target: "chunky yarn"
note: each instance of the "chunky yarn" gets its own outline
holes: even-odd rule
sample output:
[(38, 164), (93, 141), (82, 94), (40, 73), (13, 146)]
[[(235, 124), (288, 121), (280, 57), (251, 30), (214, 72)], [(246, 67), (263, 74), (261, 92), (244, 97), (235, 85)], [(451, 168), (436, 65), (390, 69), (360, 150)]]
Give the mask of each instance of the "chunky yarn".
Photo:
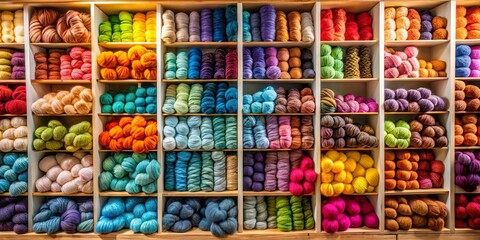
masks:
[(379, 222), (378, 216), (375, 212), (373, 206), (367, 197), (363, 196), (356, 197), (354, 196), (343, 196), (339, 197), (332, 197), (327, 199), (322, 206), (322, 230), (328, 233), (334, 233), (338, 231), (345, 231), (349, 228), (356, 228), (365, 227), (374, 229), (378, 228)]
[(0, 231), (12, 231), (18, 234), (28, 233), (28, 212), (27, 214), (28, 206), (28, 199), (25, 197), (2, 197), (0, 200), (0, 212), (2, 213), (0, 223)]
[(9, 152), (13, 150), (22, 151), (26, 151), (28, 146), (27, 136), (28, 134), (27, 122), (25, 117), (14, 117), (10, 119), (6, 118), (0, 120), (0, 130), (2, 133), (0, 137), (0, 152)]
[(28, 159), (26, 155), (22, 153), (19, 154), (15, 153), (2, 153), (1, 156), (2, 163), (0, 167), (1, 170), (0, 175), (0, 190), (2, 193), (7, 192), (12, 196), (19, 196), (27, 191), (27, 187), (28, 173), (27, 174), (28, 166)]
[(275, 8), (271, 5), (264, 5), (259, 9), (260, 23), (260, 32), (261, 38), (263, 41), (270, 42), (275, 40), (275, 29), (276, 15)]

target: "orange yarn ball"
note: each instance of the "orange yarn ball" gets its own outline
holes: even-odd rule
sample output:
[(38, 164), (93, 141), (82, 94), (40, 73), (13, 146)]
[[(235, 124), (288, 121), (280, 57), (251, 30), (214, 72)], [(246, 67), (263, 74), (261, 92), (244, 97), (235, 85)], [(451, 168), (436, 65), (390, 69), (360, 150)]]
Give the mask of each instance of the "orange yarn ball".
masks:
[(132, 78), (139, 80), (144, 79), (144, 77), (143, 70), (139, 71), (138, 71), (134, 69), (133, 70), (132, 68), (131, 73)]
[(132, 121), (131, 124), (134, 126), (141, 127), (145, 127), (147, 123), (147, 122), (143, 116), (135, 116)]
[(456, 20), (456, 28), (463, 28), (467, 26), (467, 19), (464, 17), (457, 17)]
[(157, 56), (155, 53), (151, 52), (147, 52), (141, 56), (140, 61), (141, 65), (145, 68), (155, 68), (157, 65)]
[(127, 52), (123, 51), (117, 51), (113, 54), (116, 56), (118, 65), (124, 66), (127, 67), (130, 65), (130, 59), (128, 57)]
[(110, 51), (106, 51), (100, 53), (97, 58), (97, 63), (98, 63), (100, 67), (107, 68), (113, 68), (117, 66), (117, 59), (114, 53)]
[(150, 80), (156, 80), (157, 76), (157, 72), (156, 68), (149, 68), (145, 69), (143, 74), (145, 78), (145, 79)]
[(130, 70), (129, 68), (125, 66), (119, 66), (121, 65), (117, 66), (115, 70), (116, 70), (118, 80), (119, 79), (126, 79), (130, 77)]
[(102, 79), (109, 80), (113, 80), (117, 79), (117, 73), (115, 69), (113, 68), (103, 68), (100, 70), (100, 74), (102, 78)]
[(145, 47), (141, 46), (133, 46), (135, 47), (131, 47), (128, 51), (128, 57), (131, 61), (136, 60), (140, 60), (143, 54), (144, 55), (148, 51)]

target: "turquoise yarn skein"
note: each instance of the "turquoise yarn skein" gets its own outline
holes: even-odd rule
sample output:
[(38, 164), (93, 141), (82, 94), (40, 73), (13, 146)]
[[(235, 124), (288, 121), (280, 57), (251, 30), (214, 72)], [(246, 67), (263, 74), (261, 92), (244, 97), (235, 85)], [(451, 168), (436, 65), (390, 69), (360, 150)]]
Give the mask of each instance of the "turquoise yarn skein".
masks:
[(201, 190), (206, 192), (213, 191), (214, 185), (214, 162), (211, 156), (211, 152), (202, 152), (202, 164), (201, 185)]
[(166, 53), (165, 54), (165, 73), (164, 75), (165, 79), (172, 80), (170, 79), (175, 79), (176, 77), (177, 68), (176, 61), (177, 56), (172, 52), (168, 52)]

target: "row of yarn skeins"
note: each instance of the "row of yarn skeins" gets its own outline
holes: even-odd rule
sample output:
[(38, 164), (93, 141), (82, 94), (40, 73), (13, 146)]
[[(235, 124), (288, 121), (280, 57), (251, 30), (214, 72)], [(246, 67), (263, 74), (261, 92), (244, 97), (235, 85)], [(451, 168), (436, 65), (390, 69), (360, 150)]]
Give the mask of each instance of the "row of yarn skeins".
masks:
[(456, 6), (456, 39), (480, 39), (480, 10), (478, 7), (474, 7)]
[(7, 43), (24, 43), (24, 19), (23, 10), (16, 10), (15, 12), (9, 11), (4, 11), (0, 12), (1, 27), (0, 28), (1, 32), (0, 33), (0, 42)]
[(25, 57), (24, 52), (22, 52), (10, 49), (0, 49), (0, 80), (7, 80), (11, 79), (16, 80), (21, 80), (25, 79)]
[(436, 160), (433, 151), (426, 150), (414, 151), (405, 151), (385, 151), (385, 189), (388, 190), (423, 189), (442, 188), (444, 180), (443, 176), (445, 168), (443, 161)]
[(238, 178), (237, 169), (238, 163), (237, 156), (232, 154), (227, 154), (221, 151), (203, 152), (192, 152), (182, 151), (180, 152), (167, 152), (165, 156), (165, 173), (164, 182), (166, 191), (180, 191), (199, 192), (197, 191), (210, 192), (232, 191), (238, 189)]
[(384, 36), (386, 41), (401, 40), (440, 40), (448, 38), (447, 23), (447, 18), (439, 16), (432, 16), (431, 12), (427, 10), (420, 13), (416, 10), (412, 8), (400, 7), (395, 8), (389, 7), (385, 8), (384, 19), (385, 17), (384, 29)]
[(105, 158), (102, 162), (102, 171), (99, 176), (99, 187), (100, 191), (125, 191), (131, 194), (134, 194), (143, 192), (149, 194), (153, 193), (157, 191), (157, 180), (160, 174), (160, 167), (155, 153), (119, 153), (115, 153)]
[(360, 228), (364, 227), (373, 229), (377, 229), (379, 225), (379, 219), (372, 204), (366, 196), (342, 196), (338, 197), (331, 197), (324, 201), (322, 208), (322, 229), (328, 233), (334, 233), (340, 231), (345, 231), (351, 228)]
[(478, 128), (478, 116), (475, 114), (465, 114), (461, 115), (455, 115), (455, 146), (474, 146), (478, 144), (478, 139), (477, 134), (479, 133)]
[(162, 112), (167, 114), (180, 113), (184, 114), (187, 113), (200, 113), (211, 114), (216, 113), (220, 114), (229, 113), (236, 113), (238, 106), (238, 93), (236, 87), (231, 87), (225, 83), (207, 83), (203, 85), (199, 83), (196, 83), (191, 85), (184, 83), (177, 84), (172, 84), (168, 86), (166, 90), (164, 104), (162, 107)]
[(80, 152), (76, 152), (72, 154), (66, 153), (58, 153), (54, 155), (49, 155), (42, 158), (39, 162), (38, 166), (44, 175), (35, 181), (35, 187), (37, 192), (61, 192), (65, 194), (84, 193), (93, 193), (93, 156), (90, 154)]
[(120, 50), (115, 52), (109, 51), (101, 52), (97, 57), (97, 62), (100, 67), (100, 74), (103, 80), (112, 80), (132, 78), (138, 80), (146, 79), (147, 80), (156, 80), (157, 76), (157, 56), (155, 52), (142, 46), (134, 46), (129, 48), (127, 52)]
[(0, 153), (0, 193), (8, 192), (12, 196), (19, 196), (27, 191), (28, 173), (28, 156), (24, 153)]
[(157, 149), (158, 137), (158, 130), (157, 121), (154, 119), (146, 119), (145, 117), (136, 115), (138, 116), (115, 118), (109, 121), (105, 125), (105, 130), (99, 134), (99, 143), (101, 147), (117, 152), (121, 152), (123, 150), (132, 150), (136, 153), (147, 153), (150, 151)]
[(446, 102), (443, 98), (433, 94), (430, 89), (421, 87), (417, 89), (409, 89), (399, 88), (394, 90), (385, 87), (384, 92), (385, 99), (384, 104), (384, 108), (386, 112), (422, 112), (439, 111), (443, 111), (447, 110), (447, 106)]
[(0, 197), (0, 212), (3, 212), (0, 216), (0, 232), (8, 231), (12, 231), (18, 234), (23, 234), (28, 232), (28, 197)]
[(237, 18), (237, 9), (236, 5), (230, 5), (225, 8), (217, 8), (213, 9), (207, 8), (202, 8), (199, 12), (193, 11), (188, 14), (184, 12), (179, 12), (175, 13), (171, 10), (166, 10), (162, 15), (162, 30), (161, 35), (162, 41), (166, 43), (183, 42), (233, 42), (237, 41), (237, 31), (238, 27)]
[(76, 124), (71, 125), (68, 129), (63, 123), (57, 120), (50, 120), (46, 126), (40, 126), (35, 129), (34, 134), (33, 146), (34, 150), (57, 150), (64, 149), (70, 152), (74, 152), (81, 149), (84, 150), (91, 150), (93, 147), (92, 127), (90, 122), (86, 121), (82, 121)]
[(321, 88), (321, 113), (331, 113), (338, 112), (342, 113), (353, 112), (378, 112), (378, 103), (374, 99), (363, 96), (356, 96), (351, 93), (344, 95), (343, 96), (339, 94), (335, 95), (335, 92), (331, 89), (325, 88)]
[(447, 133), (445, 127), (440, 124), (432, 115), (425, 114), (421, 114), (414, 119), (408, 122), (404, 120), (399, 120), (396, 122), (387, 119), (384, 124), (385, 138), (384, 138), (386, 146), (392, 148), (406, 148), (410, 147), (433, 148), (439, 148), (446, 147), (448, 144)]
[(263, 5), (258, 12), (243, 11), (243, 38), (244, 42), (258, 42), (263, 41), (267, 42), (276, 41), (283, 42), (292, 41), (297, 42), (301, 41), (306, 42), (313, 42), (315, 37), (314, 34), (313, 18), (310, 12), (306, 12), (300, 13), (296, 11), (287, 12), (279, 10), (275, 10), (274, 6), (270, 5)]
[(93, 232), (94, 228), (93, 219), (93, 201), (89, 198), (75, 198), (56, 197), (52, 198), (48, 198), (46, 202), (42, 204), (33, 219), (32, 231), (38, 233), (46, 233), (49, 235), (62, 231), (71, 234), (79, 232), (80, 233), (84, 233)]
[(277, 49), (273, 47), (256, 47), (252, 48), (244, 48), (243, 55), (244, 60), (243, 63), (243, 79), (288, 79), (315, 78), (315, 73), (313, 63), (313, 55), (311, 50), (306, 48), (302, 49), (297, 47), (288, 49), (286, 48), (281, 48)]
[(480, 107), (480, 89), (478, 86), (471, 84), (466, 84), (466, 82), (459, 80), (455, 80), (455, 111), (477, 111)]
[(315, 226), (315, 220), (313, 216), (313, 210), (310, 196), (282, 196), (274, 197), (257, 196), (255, 197), (244, 197), (243, 202), (243, 213), (244, 219), (243, 224), (243, 228), (247, 230), (258, 229), (256, 230), (277, 229), (283, 232), (306, 230), (312, 230)]
[(333, 41), (356, 40), (373, 40), (373, 32), (372, 23), (373, 19), (369, 12), (362, 12), (355, 14), (356, 13), (347, 12), (343, 9), (326, 9), (321, 11), (321, 41)]
[(295, 88), (291, 89), (287, 92), (283, 87), (279, 87), (275, 90), (271, 85), (261, 90), (252, 94), (245, 94), (243, 97), (243, 106), (242, 111), (244, 114), (255, 113), (262, 113), (267, 114), (274, 113), (315, 113), (315, 100), (312, 89), (307, 86), (299, 91)]
[(477, 188), (480, 184), (480, 156), (479, 152), (463, 151), (455, 151), (455, 185), (461, 188), (467, 192), (473, 192), (477, 190)]
[(371, 126), (366, 124), (354, 123), (352, 118), (345, 116), (336, 116), (326, 115), (321, 117), (321, 147), (325, 149), (342, 148), (371, 147), (376, 147), (378, 144), (378, 140), (375, 135), (375, 130)]
[(157, 114), (157, 90), (156, 86), (146, 86), (141, 86), (143, 87), (131, 86), (128, 88), (121, 91), (111, 90), (105, 93), (100, 96), (101, 112), (104, 113), (114, 113), (119, 114), (123, 113), (132, 114), (136, 113), (145, 114), (143, 113), (152, 114)]
[(455, 196), (455, 228), (463, 228), (480, 229), (480, 195), (468, 195), (460, 194)]
[(237, 118), (234, 116), (229, 116), (225, 117), (221, 116), (209, 117), (192, 116), (186, 117), (166, 116), (163, 131), (164, 138), (163, 141), (163, 146), (164, 150), (169, 151), (176, 149), (208, 150), (235, 149), (237, 148)]
[(26, 117), (15, 117), (11, 118), (5, 118), (0, 121), (0, 152), (9, 152), (13, 150), (22, 151), (26, 151), (28, 146), (27, 136), (28, 134), (27, 121)]
[(176, 53), (172, 51), (165, 53), (165, 71), (164, 76), (166, 80), (175, 79), (237, 79), (237, 66), (238, 62), (237, 49), (218, 48), (211, 52), (202, 52), (202, 50), (198, 48), (193, 48), (187, 51), (185, 50), (178, 50)]
[(24, 114), (26, 113), (26, 86), (18, 86), (14, 87), (9, 85), (0, 85), (0, 114)]
[(88, 88), (80, 85), (76, 85), (69, 90), (62, 90), (45, 94), (43, 97), (35, 101), (32, 105), (32, 112), (35, 114), (86, 114), (91, 113), (93, 105), (93, 97), (91, 88)]
[(314, 169), (314, 163), (312, 158), (305, 154), (300, 150), (293, 150), (291, 151), (285, 151), (261, 153), (262, 152), (252, 153), (244, 153), (243, 170), (243, 187), (244, 191), (274, 191), (278, 190), (284, 192), (289, 191), (295, 196), (300, 196), (304, 194), (311, 194), (314, 190), (314, 185), (317, 175)]
[(74, 47), (66, 50), (62, 49), (50, 49), (46, 52), (38, 52), (34, 54), (35, 64), (35, 78), (42, 80), (48, 79), (53, 80), (61, 79), (66, 80), (74, 79), (75, 80), (91, 80), (92, 78), (91, 66), (92, 62), (91, 55), (91, 51), (81, 47)]
[(134, 14), (124, 11), (120, 11), (118, 15), (112, 15), (108, 16), (108, 20), (100, 23), (98, 29), (99, 31), (98, 42), (156, 42), (156, 11), (149, 11), (145, 13), (139, 12)]
[(385, 49), (384, 54), (385, 54), (384, 59), (384, 78), (408, 78), (441, 77), (446, 77), (446, 62), (442, 60), (435, 59), (428, 62), (424, 60), (417, 58), (419, 51), (417, 47), (413, 46), (408, 46), (402, 51), (396, 51), (393, 49)]
[(372, 65), (370, 53), (370, 48), (363, 46), (358, 47), (356, 46), (345, 48), (337, 46), (333, 47), (328, 44), (321, 44), (320, 55), (321, 53), (321, 77), (322, 79), (365, 78), (372, 78)]
[(455, 77), (480, 77), (480, 46), (456, 45), (455, 72)]
[(260, 149), (309, 149), (313, 147), (315, 141), (314, 136), (313, 116), (243, 116), (243, 147), (247, 149), (257, 148)]
[(156, 198), (132, 197), (127, 197), (123, 198), (117, 197), (109, 197), (101, 209), (100, 217), (95, 227), (96, 232), (103, 234), (117, 232), (123, 229), (129, 229), (135, 233), (151, 234), (158, 232), (158, 215), (157, 210), (158, 204)]
[(29, 32), (30, 42), (34, 43), (38, 43), (42, 42), (47, 43), (58, 43), (62, 42), (71, 43), (89, 43), (91, 36), (91, 17), (89, 13), (79, 12), (75, 10), (69, 10), (64, 14), (52, 8), (36, 8), (34, 11), (30, 19)]
[(445, 226), (445, 219), (448, 213), (447, 207), (444, 202), (428, 197), (404, 197), (400, 196), (392, 197), (385, 197), (385, 228), (390, 231), (407, 230), (414, 228), (427, 228), (434, 231), (441, 231)]
[(320, 188), (322, 195), (327, 197), (338, 196), (341, 194), (347, 194), (345, 195), (370, 193), (375, 192), (376, 188), (378, 185), (380, 176), (378, 171), (375, 167), (375, 160), (370, 155), (361, 153), (357, 151), (340, 152), (335, 150), (331, 150), (321, 155), (321, 184)]

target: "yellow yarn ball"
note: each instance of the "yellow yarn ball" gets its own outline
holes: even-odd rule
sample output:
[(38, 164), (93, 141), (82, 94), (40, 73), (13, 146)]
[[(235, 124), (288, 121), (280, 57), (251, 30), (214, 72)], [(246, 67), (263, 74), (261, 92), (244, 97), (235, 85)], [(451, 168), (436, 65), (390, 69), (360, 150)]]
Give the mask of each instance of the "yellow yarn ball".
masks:
[(321, 172), (321, 182), (324, 183), (330, 183), (334, 180), (335, 174), (334, 174), (330, 172)]
[(333, 182), (332, 185), (333, 189), (335, 193), (335, 195), (339, 195), (344, 192), (345, 185), (343, 184), (345, 183), (339, 182)]
[(400, 29), (396, 28), (398, 29), (395, 31), (396, 36), (396, 40), (406, 40), (408, 37), (408, 32), (407, 30), (402, 28)]
[(378, 185), (379, 179), (379, 174), (376, 168), (370, 168), (366, 170), (366, 173), (365, 177), (369, 185), (374, 187)]
[(384, 13), (384, 18), (387, 19), (395, 19), (396, 12), (395, 8), (391, 7), (387, 7), (389, 8), (385, 8)]
[(396, 34), (395, 30), (391, 29), (392, 30), (384, 30), (384, 37), (386, 41), (392, 41), (396, 39)]
[(329, 197), (334, 196), (335, 193), (333, 188), (332, 184), (328, 183), (322, 183), (320, 188), (321, 192), (324, 196)]
[(357, 162), (359, 161), (361, 156), (360, 152), (356, 151), (348, 151), (346, 155), (347, 155), (348, 158), (351, 158)]
[(344, 183), (348, 184), (352, 182), (354, 177), (353, 178), (353, 174), (349, 172), (346, 172), (346, 177), (344, 181)]
[(326, 156), (323, 156), (321, 160), (321, 171), (324, 172), (329, 172), (331, 171), (333, 167), (333, 163), (332, 159)]
[(353, 180), (352, 184), (355, 192), (361, 194), (365, 193), (368, 187), (368, 184), (366, 179), (364, 178), (366, 177), (357, 177)]
[(345, 171), (349, 172), (353, 172), (355, 169), (357, 164), (355, 160), (352, 158), (348, 158), (346, 162), (344, 164)]
[(343, 193), (347, 195), (352, 194), (356, 193), (355, 192), (353, 187), (352, 184), (344, 184), (344, 191)]
[(367, 192), (374, 192), (375, 191), (375, 187), (373, 186), (368, 186), (367, 188)]
[(344, 163), (341, 161), (336, 161), (333, 163), (333, 167), (331, 171), (334, 173), (339, 173), (344, 170)]
[(339, 160), (340, 156), (340, 153), (338, 151), (330, 150), (332, 151), (328, 151), (326, 154), (326, 156), (330, 158), (332, 161), (336, 161)]
[(363, 166), (363, 167), (367, 169), (368, 168), (372, 168), (374, 164), (374, 161), (371, 156), (370, 156), (366, 154), (362, 154), (361, 158), (359, 162), (359, 164)]
[(347, 175), (347, 172), (344, 170), (342, 170), (342, 171), (336, 174), (335, 175), (334, 180), (337, 182), (342, 182), (342, 184), (345, 180)]
[(362, 165), (358, 164), (357, 165), (354, 171), (352, 172), (354, 177), (361, 177), (365, 176), (365, 172), (366, 172), (364, 167)]

